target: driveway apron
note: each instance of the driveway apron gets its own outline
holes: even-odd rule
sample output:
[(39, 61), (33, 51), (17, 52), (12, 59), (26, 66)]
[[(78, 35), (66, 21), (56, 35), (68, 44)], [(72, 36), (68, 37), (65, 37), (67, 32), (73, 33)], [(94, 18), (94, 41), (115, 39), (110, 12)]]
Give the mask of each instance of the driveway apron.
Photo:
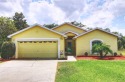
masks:
[(57, 64), (57, 60), (14, 60), (10, 61), (4, 62), (0, 64), (0, 82), (54, 82), (56, 73)]

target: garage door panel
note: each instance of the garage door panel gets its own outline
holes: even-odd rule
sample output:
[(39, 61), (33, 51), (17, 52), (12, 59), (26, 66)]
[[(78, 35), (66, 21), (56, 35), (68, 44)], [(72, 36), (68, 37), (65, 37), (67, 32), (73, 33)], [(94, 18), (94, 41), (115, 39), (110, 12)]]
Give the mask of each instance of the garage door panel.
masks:
[(31, 43), (25, 42), (27, 43), (19, 43), (18, 47), (19, 49), (18, 50), (18, 54), (19, 58), (26, 58), (31, 57), (35, 57), (35, 54), (36, 50), (35, 52), (36, 45), (35, 45)]
[(23, 43), (19, 42), (18, 45), (18, 57), (21, 58), (57, 58), (58, 50), (58, 43), (56, 42), (42, 41), (44, 42), (21, 42)]

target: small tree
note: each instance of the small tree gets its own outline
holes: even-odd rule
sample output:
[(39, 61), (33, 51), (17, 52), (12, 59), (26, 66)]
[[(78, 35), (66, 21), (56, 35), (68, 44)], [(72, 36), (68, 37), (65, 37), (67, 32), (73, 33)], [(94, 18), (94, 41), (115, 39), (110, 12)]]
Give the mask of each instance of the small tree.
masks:
[(15, 44), (11, 42), (5, 42), (2, 44), (1, 51), (1, 57), (4, 59), (9, 59), (9, 58), (14, 56), (15, 52)]
[(92, 47), (92, 51), (93, 53), (97, 53), (101, 55), (100, 56), (101, 58), (105, 57), (108, 53), (111, 53), (112, 55), (112, 50), (109, 48), (110, 46), (103, 43), (98, 43), (100, 44), (94, 44)]

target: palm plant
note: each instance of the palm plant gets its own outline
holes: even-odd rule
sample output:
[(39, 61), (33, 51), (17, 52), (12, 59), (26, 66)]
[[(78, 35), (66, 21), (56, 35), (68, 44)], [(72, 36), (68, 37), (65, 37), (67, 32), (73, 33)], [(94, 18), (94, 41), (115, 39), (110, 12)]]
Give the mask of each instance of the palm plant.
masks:
[(92, 53), (98, 53), (102, 59), (104, 57), (109, 53), (113, 54), (112, 53), (112, 49), (111, 51), (110, 46), (103, 43), (97, 43), (99, 44), (94, 44), (92, 47)]

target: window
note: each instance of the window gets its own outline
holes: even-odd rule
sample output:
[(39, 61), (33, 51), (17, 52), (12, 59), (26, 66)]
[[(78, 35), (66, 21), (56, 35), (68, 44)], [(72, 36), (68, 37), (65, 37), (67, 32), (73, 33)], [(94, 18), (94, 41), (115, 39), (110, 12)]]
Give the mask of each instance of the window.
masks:
[(42, 43), (42, 41), (39, 41), (39, 43)]
[(93, 41), (92, 42), (92, 46), (95, 44), (103, 43), (99, 40), (95, 40)]
[(56, 41), (53, 41), (53, 43), (56, 43)]
[(72, 43), (70, 42), (67, 43), (69, 48), (73, 47), (72, 46)]
[(22, 43), (24, 42), (19, 42)]
[[(92, 51), (92, 47), (94, 44), (98, 44), (103, 42), (103, 40), (99, 39), (93, 39), (95, 40), (91, 40), (90, 43), (90, 54), (93, 54)], [(93, 53), (95, 54), (97, 53)]]
[(29, 41), (29, 43), (32, 43), (32, 41)]

